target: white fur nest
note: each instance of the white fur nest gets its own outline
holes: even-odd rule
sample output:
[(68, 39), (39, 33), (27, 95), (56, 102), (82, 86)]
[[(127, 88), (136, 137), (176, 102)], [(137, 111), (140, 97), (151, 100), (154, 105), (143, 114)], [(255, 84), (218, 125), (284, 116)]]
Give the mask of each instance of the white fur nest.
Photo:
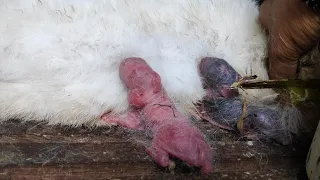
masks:
[[(127, 92), (118, 75), (118, 67), (122, 59), (132, 56), (144, 58), (156, 72), (160, 74), (164, 87), (181, 112), (190, 115), (194, 113), (193, 104), (203, 98), (204, 93), (197, 67), (199, 60), (206, 56), (213, 56), (225, 59), (242, 75), (258, 75), (258, 79), (268, 79), (265, 64), (267, 41), (266, 36), (257, 21), (258, 8), (252, 0), (96, 0), (0, 0), (0, 121), (16, 118), (23, 120), (46, 120), (51, 124), (74, 125), (106, 125), (98, 117), (105, 111), (111, 110), (116, 113), (122, 113), (128, 109)], [(254, 97), (261, 98), (273, 94), (271, 90), (250, 90), (242, 94), (249, 98)]]

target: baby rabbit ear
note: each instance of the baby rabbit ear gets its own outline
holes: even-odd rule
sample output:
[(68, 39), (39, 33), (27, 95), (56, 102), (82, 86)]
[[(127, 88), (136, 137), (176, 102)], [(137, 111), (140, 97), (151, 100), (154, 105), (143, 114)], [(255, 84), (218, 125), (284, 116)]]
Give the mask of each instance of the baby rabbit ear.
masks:
[(152, 84), (153, 92), (156, 93), (160, 92), (162, 90), (162, 86), (161, 79), (158, 73), (154, 72), (153, 71)]

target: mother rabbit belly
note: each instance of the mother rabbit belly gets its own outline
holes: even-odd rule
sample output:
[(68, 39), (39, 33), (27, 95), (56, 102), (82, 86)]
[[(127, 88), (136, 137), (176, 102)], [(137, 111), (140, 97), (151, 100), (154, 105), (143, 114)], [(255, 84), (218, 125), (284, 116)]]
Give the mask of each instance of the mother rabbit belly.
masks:
[[(76, 126), (83, 125), (95, 126), (106, 125), (99, 117), (105, 112), (122, 113), (128, 111), (127, 91), (119, 77), (119, 65), (124, 58), (136, 56), (145, 59), (150, 66), (160, 75), (164, 87), (178, 109), (186, 115), (195, 114), (194, 104), (205, 96), (198, 70), (198, 65), (201, 58), (211, 56), (224, 59), (242, 76), (257, 75), (259, 79), (267, 79), (267, 72), (264, 61), (266, 54), (266, 37), (257, 21), (258, 9), (255, 3), (249, 0), (201, 0), (197, 1), (175, 0), (141, 0), (137, 1), (115, 0), (104, 0), (100, 1), (88, 0), (1, 0), (0, 6), (0, 122), (13, 118), (24, 120), (45, 120), (50, 124), (56, 124)], [(248, 99), (255, 97), (261, 98), (274, 93), (268, 90), (250, 90), (242, 94)]]

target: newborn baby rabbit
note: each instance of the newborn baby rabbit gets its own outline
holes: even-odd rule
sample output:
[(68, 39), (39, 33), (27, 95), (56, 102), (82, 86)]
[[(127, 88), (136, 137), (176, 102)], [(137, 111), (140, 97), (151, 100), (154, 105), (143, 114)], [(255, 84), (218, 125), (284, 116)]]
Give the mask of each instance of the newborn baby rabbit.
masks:
[(102, 119), (109, 123), (114, 123), (132, 129), (151, 130), (153, 137), (152, 146), (146, 149), (147, 151), (159, 165), (165, 167), (170, 164), (169, 155), (172, 155), (181, 159), (190, 165), (199, 166), (204, 173), (208, 173), (212, 171), (212, 154), (210, 146), (208, 145), (200, 131), (189, 122), (187, 118), (177, 111), (173, 103), (168, 96), (162, 86), (160, 77), (142, 58), (128, 58), (120, 63), (120, 78), (129, 90), (128, 100), (130, 105), (132, 106), (126, 117), (123, 117), (115, 115), (103, 114)]
[(201, 110), (207, 114), (203, 116), (204, 118), (214, 124), (225, 129), (239, 131), (246, 137), (255, 138), (273, 139), (283, 144), (289, 144), (292, 140), (292, 134), (297, 133), (297, 127), (300, 119), (299, 112), (295, 107), (283, 106), (273, 98), (265, 100), (261, 99), (247, 103), (245, 99), (239, 96), (237, 90), (230, 87), (233, 83), (244, 79), (247, 77), (241, 77), (224, 59), (209, 57), (207, 57), (202, 59), (199, 66), (199, 70), (202, 77), (204, 86), (207, 90), (208, 94), (202, 103)]

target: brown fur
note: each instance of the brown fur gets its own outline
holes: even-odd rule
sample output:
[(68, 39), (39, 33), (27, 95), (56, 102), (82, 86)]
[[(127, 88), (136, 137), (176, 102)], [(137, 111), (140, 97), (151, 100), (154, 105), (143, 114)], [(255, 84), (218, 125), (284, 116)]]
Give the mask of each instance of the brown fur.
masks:
[(269, 32), (269, 75), (271, 79), (289, 78), (293, 78), (297, 77), (298, 61), (302, 55), (311, 50), (312, 47), (316, 44), (320, 37), (320, 16), (310, 7), (300, 0), (265, 0), (260, 9), (260, 14), (259, 18), (260, 22)]

